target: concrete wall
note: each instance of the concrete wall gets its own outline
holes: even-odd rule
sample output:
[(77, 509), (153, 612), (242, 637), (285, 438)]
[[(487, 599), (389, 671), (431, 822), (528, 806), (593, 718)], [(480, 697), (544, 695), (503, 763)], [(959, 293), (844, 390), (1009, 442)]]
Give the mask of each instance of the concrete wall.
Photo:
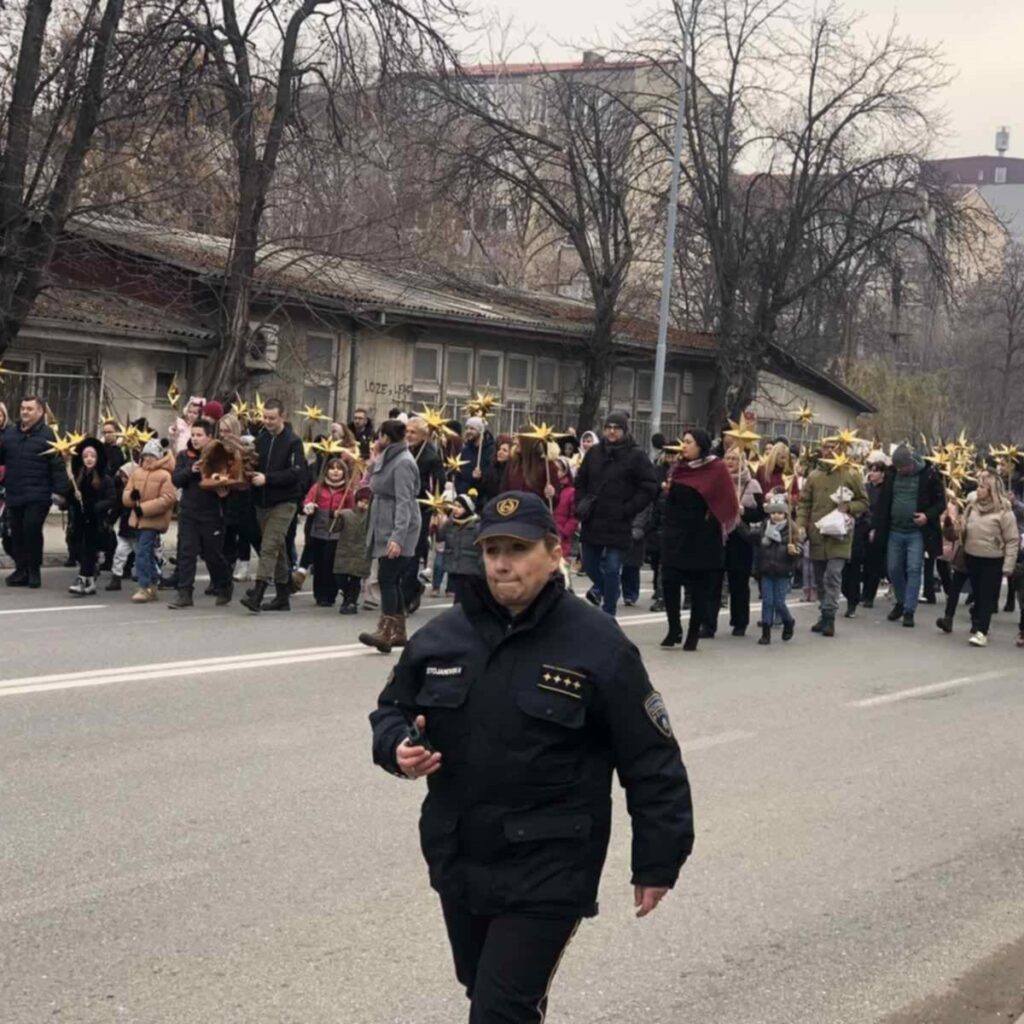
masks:
[[(763, 372), (759, 382), (758, 396), (750, 406), (757, 414), (763, 432), (784, 434), (794, 440), (814, 439), (832, 429), (855, 428), (858, 415), (857, 410), (836, 400), (817, 393), (807, 387), (789, 382), (774, 374)], [(814, 419), (807, 437), (796, 422), (797, 413), (804, 403), (808, 404), (814, 412)], [(769, 424), (776, 424), (775, 428), (768, 430)]]

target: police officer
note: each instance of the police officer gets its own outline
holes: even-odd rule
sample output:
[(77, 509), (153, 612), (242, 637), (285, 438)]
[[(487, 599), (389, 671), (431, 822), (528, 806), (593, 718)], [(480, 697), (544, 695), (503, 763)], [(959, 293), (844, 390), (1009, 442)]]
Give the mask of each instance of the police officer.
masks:
[(418, 630), (405, 649), (371, 716), (374, 761), (393, 774), (412, 779), (428, 778), (419, 831), (432, 887), (439, 893), (458, 978), (471, 1000), (470, 1024), (543, 1021), (548, 990), (562, 953), (583, 918), (597, 914), (597, 890), (610, 836), (612, 771), (618, 771), (632, 821), (632, 880), (637, 917), (650, 913), (673, 886), (694, 842), (688, 780), (661, 695), (652, 689), (638, 652), (612, 618), (564, 591), (557, 531), (546, 502), (531, 493), (509, 492), (492, 499), (483, 512), (480, 531), (486, 578), (472, 581), (461, 603)]

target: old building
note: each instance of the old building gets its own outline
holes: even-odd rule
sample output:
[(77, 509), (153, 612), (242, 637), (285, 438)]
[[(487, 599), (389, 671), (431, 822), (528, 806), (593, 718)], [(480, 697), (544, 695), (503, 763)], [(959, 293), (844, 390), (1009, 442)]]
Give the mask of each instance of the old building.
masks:
[[(492, 427), (497, 431), (514, 429), (531, 419), (562, 427), (576, 422), (580, 401), (581, 355), (593, 314), (588, 304), (549, 294), (444, 282), (417, 273), (381, 270), (358, 261), (303, 250), (267, 248), (261, 255), (255, 286), (246, 396), (281, 397), (289, 410), (317, 404), (333, 419), (346, 419), (361, 406), (378, 422), (393, 407), (445, 406), (455, 419), (472, 393), (488, 389), (498, 396), (502, 407)], [(61, 423), (91, 429), (108, 409), (122, 420), (144, 416), (163, 430), (174, 415), (166, 396), (172, 380), (187, 394), (195, 391), (213, 349), (213, 328), (229, 239), (114, 218), (94, 218), (70, 226), (50, 271), (54, 284), (42, 297), (17, 342), (5, 356), (7, 391), (37, 389), (49, 398)], [(872, 406), (810, 367), (776, 352), (773, 371), (765, 376), (757, 408), (767, 431), (800, 435), (794, 413), (805, 401), (821, 410), (814, 432), (851, 425)], [(668, 436), (704, 419), (716, 342), (710, 335), (671, 331), (662, 426)], [(604, 406), (628, 411), (641, 440), (649, 436), (656, 329), (649, 321), (622, 319), (617, 327), (617, 361)]]

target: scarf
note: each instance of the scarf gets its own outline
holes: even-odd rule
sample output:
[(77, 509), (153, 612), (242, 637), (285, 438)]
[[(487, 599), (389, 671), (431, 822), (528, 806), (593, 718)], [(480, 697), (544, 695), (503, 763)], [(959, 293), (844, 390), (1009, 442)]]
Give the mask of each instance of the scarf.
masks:
[(673, 469), (671, 483), (690, 487), (698, 492), (721, 527), (723, 540), (734, 528), (740, 519), (740, 510), (733, 479), (724, 463), (713, 455), (702, 459), (677, 463)]

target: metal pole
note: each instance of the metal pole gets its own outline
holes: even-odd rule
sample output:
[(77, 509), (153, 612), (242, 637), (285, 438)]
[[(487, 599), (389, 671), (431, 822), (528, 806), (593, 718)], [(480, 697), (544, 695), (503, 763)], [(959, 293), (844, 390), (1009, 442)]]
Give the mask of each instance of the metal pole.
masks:
[(672, 284), (680, 176), (687, 98), (686, 37), (684, 28), (682, 44), (683, 59), (680, 63), (680, 88), (673, 151), (673, 161), (668, 200), (663, 272), (661, 291), (652, 402), (651, 435), (660, 432), (661, 427), (670, 297)]

